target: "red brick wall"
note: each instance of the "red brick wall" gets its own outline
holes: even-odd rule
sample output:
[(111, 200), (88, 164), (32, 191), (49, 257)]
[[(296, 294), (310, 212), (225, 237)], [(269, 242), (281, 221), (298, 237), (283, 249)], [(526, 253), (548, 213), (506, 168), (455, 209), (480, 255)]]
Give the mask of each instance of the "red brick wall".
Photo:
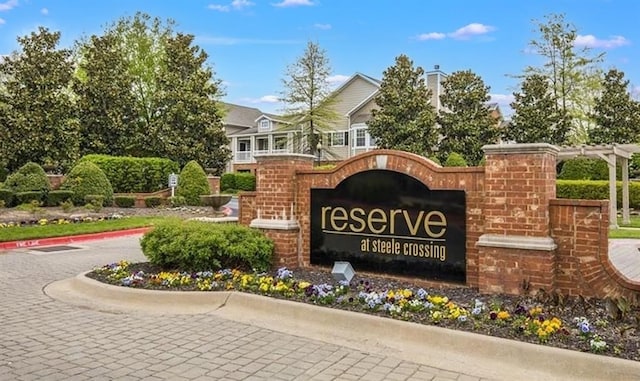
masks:
[[(487, 292), (521, 294), (536, 291), (541, 288), (549, 291), (556, 290), (564, 294), (604, 297), (609, 294), (619, 294), (631, 297), (639, 296), (640, 284), (630, 284), (608, 262), (608, 202), (597, 201), (555, 200), (555, 147), (542, 145), (518, 153), (515, 146), (508, 146), (505, 153), (487, 152), (486, 167), (468, 168), (441, 168), (423, 157), (399, 151), (377, 150), (359, 155), (341, 163), (334, 170), (312, 170), (313, 158), (306, 155), (271, 155), (258, 158), (257, 192), (245, 192), (240, 195), (239, 223), (249, 225), (258, 215), (258, 208), (262, 219), (281, 219), (283, 211), (289, 220), (291, 204), (300, 228), (287, 230), (263, 229), (276, 243), (277, 266), (310, 266), (310, 196), (312, 188), (334, 188), (343, 180), (359, 172), (372, 169), (387, 169), (407, 174), (421, 181), (431, 189), (465, 190), (466, 194), (466, 227), (467, 285)], [(556, 243), (558, 249), (507, 248), (488, 245), (477, 246), (480, 237), (484, 235), (500, 237), (528, 237)]]
[(587, 297), (595, 296), (599, 297), (620, 295), (630, 298), (637, 297), (640, 285), (627, 282), (610, 263), (608, 257), (609, 212), (608, 201), (558, 199), (550, 201), (551, 233), (558, 247), (557, 251), (556, 286), (559, 293), (570, 295), (581, 295)]
[(248, 226), (253, 219), (256, 218), (256, 192), (241, 192), (238, 196), (238, 222), (239, 224)]

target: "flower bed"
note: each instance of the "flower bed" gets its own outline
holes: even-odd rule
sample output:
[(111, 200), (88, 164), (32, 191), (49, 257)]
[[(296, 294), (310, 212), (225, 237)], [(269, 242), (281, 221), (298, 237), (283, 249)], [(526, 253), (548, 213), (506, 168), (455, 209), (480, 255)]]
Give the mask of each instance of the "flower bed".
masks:
[(273, 273), (253, 274), (230, 270), (190, 273), (160, 269), (147, 263), (132, 264), (122, 261), (96, 269), (87, 276), (100, 281), (121, 286), (161, 290), (204, 291), (234, 290), (371, 314), (423, 324), (430, 324), (488, 335), (640, 361), (640, 341), (638, 337), (639, 310), (631, 310), (619, 319), (608, 316), (605, 301), (580, 298), (559, 298), (541, 292), (537, 296), (519, 297), (500, 295), (481, 295), (469, 288), (434, 289), (420, 288), (408, 283), (377, 276), (362, 277), (358, 274), (350, 283), (335, 282), (326, 269), (299, 269), (294, 273), (284, 267)]
[(123, 216), (116, 214), (112, 215), (100, 216), (97, 217), (91, 216), (81, 216), (66, 218), (36, 218), (24, 219), (17, 221), (0, 222), (0, 228), (24, 227), (33, 226), (58, 225), (77, 223), (95, 222), (122, 218)]

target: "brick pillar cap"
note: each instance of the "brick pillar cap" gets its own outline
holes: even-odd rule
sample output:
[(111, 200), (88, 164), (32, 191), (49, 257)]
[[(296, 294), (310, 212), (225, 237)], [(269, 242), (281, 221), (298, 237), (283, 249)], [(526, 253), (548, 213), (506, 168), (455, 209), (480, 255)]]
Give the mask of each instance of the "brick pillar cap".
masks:
[(266, 154), (258, 154), (253, 156), (257, 162), (269, 161), (278, 160), (292, 160), (290, 159), (296, 160), (307, 161), (312, 162), (317, 159), (316, 156), (307, 154), (285, 153), (268, 153)]
[(557, 155), (559, 151), (559, 147), (546, 143), (514, 143), (512, 144), (504, 144), (486, 145), (482, 147), (485, 154), (526, 154), (547, 153)]

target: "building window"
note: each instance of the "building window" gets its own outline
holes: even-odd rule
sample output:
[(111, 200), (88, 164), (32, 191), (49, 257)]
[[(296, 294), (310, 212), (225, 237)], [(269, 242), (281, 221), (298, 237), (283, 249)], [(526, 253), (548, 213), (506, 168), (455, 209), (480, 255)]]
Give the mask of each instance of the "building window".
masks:
[(335, 147), (344, 146), (347, 144), (348, 140), (348, 132), (346, 131), (338, 131), (336, 132), (330, 132), (328, 135), (328, 142), (329, 146)]
[(262, 119), (260, 122), (259, 126), (259, 130), (262, 131), (266, 131), (270, 130), (270, 121), (267, 119)]
[(376, 144), (375, 139), (371, 137), (366, 128), (360, 128), (355, 130), (354, 138), (354, 142), (353, 146), (356, 148), (375, 148)]
[(286, 152), (287, 148), (287, 138), (284, 134), (280, 136), (274, 136), (274, 151), (281, 152)]
[(262, 152), (268, 152), (269, 150), (268, 138), (266, 137), (262, 137), (260, 138), (256, 138), (256, 150)]

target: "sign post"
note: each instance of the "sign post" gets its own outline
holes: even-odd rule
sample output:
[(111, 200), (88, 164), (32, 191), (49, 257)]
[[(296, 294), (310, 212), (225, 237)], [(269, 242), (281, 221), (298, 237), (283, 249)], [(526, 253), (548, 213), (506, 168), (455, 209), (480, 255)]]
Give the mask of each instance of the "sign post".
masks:
[(174, 197), (175, 195), (175, 188), (177, 187), (178, 179), (178, 175), (174, 173), (171, 173), (169, 176), (168, 184), (171, 189), (171, 197)]

